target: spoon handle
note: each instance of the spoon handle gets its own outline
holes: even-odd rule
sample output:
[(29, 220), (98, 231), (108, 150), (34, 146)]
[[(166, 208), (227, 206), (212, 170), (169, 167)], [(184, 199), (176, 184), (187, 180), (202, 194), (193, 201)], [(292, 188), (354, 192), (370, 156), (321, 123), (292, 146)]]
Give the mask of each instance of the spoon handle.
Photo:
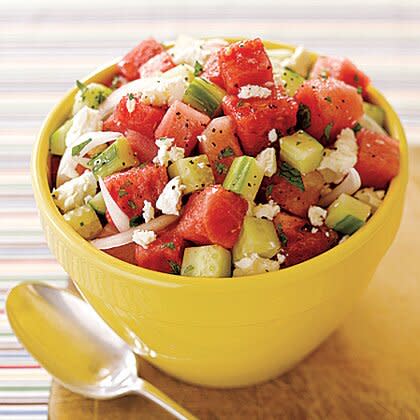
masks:
[(150, 383), (144, 380), (139, 378), (136, 389), (132, 389), (133, 393), (141, 395), (146, 398), (154, 402), (162, 408), (171, 414), (176, 418), (182, 420), (196, 420), (198, 419), (185, 409), (178, 404), (167, 395)]

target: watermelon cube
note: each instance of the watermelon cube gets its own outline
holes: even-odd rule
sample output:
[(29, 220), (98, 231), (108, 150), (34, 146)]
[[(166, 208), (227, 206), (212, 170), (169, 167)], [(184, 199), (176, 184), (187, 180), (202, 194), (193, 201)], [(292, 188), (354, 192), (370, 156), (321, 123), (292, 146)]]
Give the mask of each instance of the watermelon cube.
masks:
[(197, 141), (197, 136), (201, 134), (210, 121), (208, 116), (177, 100), (170, 106), (156, 130), (155, 133), (155, 137), (158, 138), (163, 137), (174, 138), (176, 146), (184, 148), (185, 152), (185, 156), (189, 156), (196, 145)]

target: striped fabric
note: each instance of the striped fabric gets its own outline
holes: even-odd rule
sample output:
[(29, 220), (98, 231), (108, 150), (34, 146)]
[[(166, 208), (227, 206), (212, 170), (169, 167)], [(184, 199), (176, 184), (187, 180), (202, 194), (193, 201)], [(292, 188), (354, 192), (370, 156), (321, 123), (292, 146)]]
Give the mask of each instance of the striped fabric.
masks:
[(308, 0), (281, 3), (275, 0), (231, 1), (214, 0), (205, 3), (194, 0), (175, 1), (167, 0), (111, 2), (88, 1), (59, 2), (16, 0), (0, 2), (0, 304), (0, 419), (33, 420), (46, 418), (50, 378), (17, 342), (8, 325), (4, 311), (5, 296), (9, 288), (23, 280), (44, 280), (59, 286), (66, 286), (67, 276), (48, 251), (38, 220), (29, 179), (29, 161), (32, 144), (41, 122), (50, 108), (73, 83), (98, 65), (120, 55), (142, 38), (152, 35), (162, 39), (170, 39), (181, 33), (196, 35), (258, 35), (265, 38), (303, 44), (309, 48), (328, 54), (347, 55), (372, 77), (375, 84), (384, 91), (401, 116), (412, 144), (420, 143), (419, 97), (420, 51), (420, 9), (417, 1), (378, 1), (354, 0), (348, 10), (338, 1), (313, 2)]

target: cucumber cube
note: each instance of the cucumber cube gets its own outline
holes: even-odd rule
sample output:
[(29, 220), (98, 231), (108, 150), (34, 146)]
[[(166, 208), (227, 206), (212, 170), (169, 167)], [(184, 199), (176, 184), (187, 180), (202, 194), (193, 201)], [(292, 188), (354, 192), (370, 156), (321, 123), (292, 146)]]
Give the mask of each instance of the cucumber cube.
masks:
[(300, 87), (305, 81), (305, 78), (303, 77), (299, 74), (292, 70), (288, 68), (283, 68), (281, 71), (281, 80), (282, 84), (286, 91), (286, 92), (289, 96), (293, 96)]
[(170, 177), (173, 178), (177, 176), (181, 176), (181, 182), (186, 188), (183, 193), (187, 194), (202, 189), (207, 186), (215, 183), (214, 177), (207, 155), (203, 154), (197, 156), (180, 159), (169, 166), (168, 171)]
[(111, 89), (104, 85), (97, 83), (91, 83), (87, 85), (77, 81), (77, 85), (79, 89), (76, 95), (74, 100), (73, 111), (73, 116), (81, 109), (85, 106), (93, 109), (97, 109), (101, 103), (105, 101), (108, 96), (112, 93), (112, 89)]
[(215, 84), (205, 79), (199, 77), (195, 77), (186, 90), (183, 98), (183, 102), (200, 111), (205, 113), (212, 118), (216, 116), (220, 113), (223, 99), (226, 94), (224, 90)]
[(101, 215), (105, 215), (106, 211), (106, 207), (102, 194), (102, 192), (98, 192), (91, 200), (89, 200), (88, 204), (94, 209), (97, 214)]
[(244, 257), (255, 253), (262, 257), (270, 258), (277, 254), (281, 250), (281, 245), (274, 225), (272, 221), (266, 219), (262, 219), (250, 216), (245, 216), (243, 224), (239, 238), (233, 248), (233, 258), (236, 262)]
[(366, 221), (371, 212), (371, 207), (367, 204), (347, 194), (342, 194), (328, 207), (328, 215), (325, 222), (327, 226), (343, 234), (351, 234), (358, 230)]
[(119, 137), (114, 143), (109, 146), (100, 154), (89, 161), (87, 165), (92, 171), (96, 177), (105, 177), (123, 169), (128, 169), (137, 163), (131, 148), (126, 138), (124, 137)]
[(383, 109), (377, 105), (371, 104), (367, 102), (363, 102), (363, 107), (364, 113), (374, 120), (382, 127), (384, 124), (385, 117), (385, 113)]
[(255, 158), (248, 156), (241, 156), (234, 159), (225, 179), (223, 185), (224, 188), (241, 195), (249, 201), (253, 201), (260, 187), (264, 175), (264, 171)]
[(100, 221), (94, 210), (88, 205), (84, 205), (68, 212), (64, 214), (64, 220), (85, 239), (91, 239), (97, 236), (102, 230), (102, 226)]
[(231, 277), (231, 255), (230, 251), (218, 245), (208, 245), (210, 246), (191, 247), (184, 250), (182, 265), (181, 270), (181, 275), (192, 277)]
[(292, 166), (300, 171), (301, 173), (306, 174), (311, 172), (318, 168), (323, 156), (324, 147), (314, 138), (302, 130), (300, 130), (292, 135), (280, 138), (280, 155), (282, 159)]
[(52, 134), (50, 138), (50, 153), (54, 155), (62, 156), (64, 154), (66, 147), (66, 136), (68, 132), (72, 125), (73, 120), (69, 119)]

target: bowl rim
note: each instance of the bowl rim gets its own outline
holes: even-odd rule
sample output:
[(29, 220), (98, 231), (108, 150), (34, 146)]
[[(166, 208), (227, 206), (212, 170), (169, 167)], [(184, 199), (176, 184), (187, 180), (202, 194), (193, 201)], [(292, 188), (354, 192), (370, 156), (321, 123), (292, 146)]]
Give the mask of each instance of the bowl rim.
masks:
[[(367, 90), (370, 100), (384, 109), (386, 118), (386, 125), (391, 136), (400, 142), (400, 172), (391, 182), (384, 200), (380, 207), (364, 226), (344, 242), (317, 256), (296, 265), (272, 272), (240, 277), (240, 282), (232, 281), (233, 277), (216, 278), (192, 277), (163, 273), (143, 268), (123, 261), (95, 248), (68, 225), (55, 205), (52, 199), (45, 169), (48, 161), (48, 152), (49, 138), (52, 130), (57, 128), (62, 121), (62, 108), (68, 107), (77, 91), (77, 87), (70, 89), (59, 101), (48, 114), (43, 122), (34, 145), (31, 158), (31, 176), (33, 191), (39, 211), (57, 230), (63, 239), (70, 242), (74, 251), (88, 259), (93, 259), (96, 265), (101, 264), (104, 270), (120, 277), (129, 278), (142, 283), (173, 288), (186, 286), (201, 287), (216, 289), (228, 287), (238, 287), (242, 289), (259, 285), (258, 287), (270, 287), (272, 283), (283, 284), (295, 281), (306, 275), (311, 276), (315, 273), (322, 271), (348, 257), (370, 240), (374, 233), (386, 223), (390, 213), (396, 208), (396, 200), (403, 198), (408, 178), (408, 147), (406, 137), (400, 119), (393, 108), (379, 90), (370, 85)], [(109, 76), (115, 71), (117, 59), (98, 68), (82, 79), (85, 84)], [(264, 41), (265, 46), (269, 49), (285, 49), (294, 50), (297, 46), (273, 41)], [(244, 38), (224, 38), (230, 43)], [(311, 53), (316, 57), (316, 53)]]

